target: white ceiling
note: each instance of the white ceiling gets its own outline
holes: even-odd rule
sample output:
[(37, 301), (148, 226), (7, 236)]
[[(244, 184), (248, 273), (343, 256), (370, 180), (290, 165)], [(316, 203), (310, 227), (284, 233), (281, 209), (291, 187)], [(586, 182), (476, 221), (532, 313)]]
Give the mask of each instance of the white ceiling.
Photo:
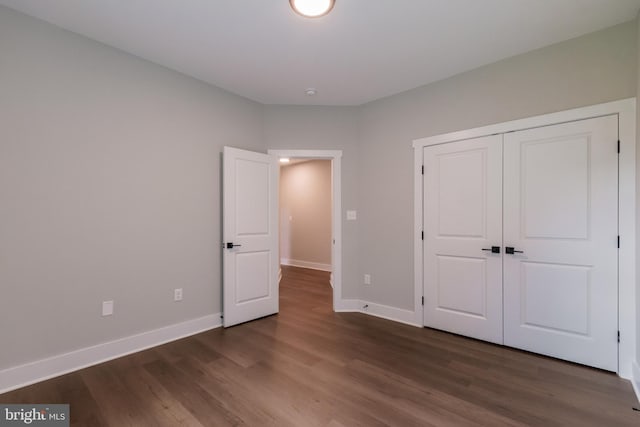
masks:
[[(305, 19), (291, 12), (288, 0), (0, 0), (2, 4), (262, 103), (276, 104), (357, 105), (436, 81), (511, 56), (634, 19), (640, 7), (640, 0), (337, 0), (334, 10), (327, 16), (317, 19)], [(317, 88), (317, 95), (309, 98), (304, 92), (309, 87)]]

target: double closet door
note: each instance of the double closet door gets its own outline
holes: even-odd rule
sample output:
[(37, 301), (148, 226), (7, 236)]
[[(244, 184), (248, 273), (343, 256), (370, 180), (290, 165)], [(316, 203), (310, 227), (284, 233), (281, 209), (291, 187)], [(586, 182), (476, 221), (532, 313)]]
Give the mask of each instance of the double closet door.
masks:
[(424, 232), (424, 322), (426, 326), (613, 371), (618, 369), (618, 272), (618, 121), (615, 115), (424, 147), (423, 218)]

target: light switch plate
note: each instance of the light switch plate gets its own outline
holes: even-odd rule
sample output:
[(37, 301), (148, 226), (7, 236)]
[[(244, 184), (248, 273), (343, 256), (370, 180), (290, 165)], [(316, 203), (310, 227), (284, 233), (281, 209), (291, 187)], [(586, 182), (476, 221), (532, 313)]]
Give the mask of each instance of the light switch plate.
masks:
[(357, 212), (354, 210), (349, 210), (346, 212), (346, 216), (347, 220), (356, 220), (357, 218)]
[(114, 305), (114, 301), (112, 300), (110, 301), (103, 301), (102, 306), (102, 316), (109, 316), (113, 314)]

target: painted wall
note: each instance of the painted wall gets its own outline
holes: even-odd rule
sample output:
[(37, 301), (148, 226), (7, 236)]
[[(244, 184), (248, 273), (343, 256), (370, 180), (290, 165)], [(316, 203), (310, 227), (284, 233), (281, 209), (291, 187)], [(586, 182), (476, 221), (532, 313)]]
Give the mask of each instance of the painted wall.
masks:
[[(0, 272), (0, 326), (0, 369), (220, 311), (220, 154), (223, 144), (250, 149), (342, 149), (342, 210), (358, 210), (358, 221), (343, 220), (343, 298), (355, 298), (401, 308), (413, 309), (413, 160), (412, 139), (640, 95), (638, 69), (639, 23), (631, 22), (492, 64), (451, 78), (358, 107), (263, 106), (0, 6)], [(115, 299), (115, 316), (100, 318), (100, 301)], [(175, 287), (183, 287), (185, 298), (180, 304), (171, 300)], [(371, 273), (373, 285), (361, 286), (362, 273)]]
[[(636, 254), (637, 258), (636, 267), (636, 278), (637, 282), (636, 295), (637, 299), (636, 306), (637, 324), (636, 329), (637, 333), (636, 346), (637, 344), (636, 357), (637, 364), (640, 366), (640, 214), (640, 125), (640, 12), (636, 18), (637, 38), (637, 45), (636, 50), (637, 64), (636, 73), (637, 83), (636, 100), (637, 104), (636, 109), (637, 114), (636, 125), (636, 136), (637, 140), (636, 151), (637, 158), (636, 165), (636, 178), (637, 200), (636, 217)], [(636, 382), (640, 385), (640, 378), (635, 378)]]
[[(357, 209), (357, 191), (359, 153), (358, 146), (358, 107), (334, 107), (280, 106), (268, 105), (264, 111), (264, 139), (266, 147), (270, 149), (297, 149), (342, 150), (342, 211)], [(357, 237), (357, 221), (347, 221), (343, 216), (342, 227), (342, 265), (343, 269), (342, 286), (342, 298), (357, 298), (358, 268), (359, 259)]]
[(629, 22), (608, 29), (514, 57), (423, 87), (364, 105), (360, 115), (360, 147), (358, 161), (358, 205), (359, 209), (358, 234), (359, 272), (372, 274), (372, 286), (358, 286), (357, 294), (364, 300), (413, 310), (413, 157), (412, 140), (424, 137), (635, 96), (637, 87), (636, 59), (637, 55), (637, 31), (635, 22)]
[(332, 224), (331, 217), (332, 211), (331, 160), (313, 160), (281, 166), (280, 174), (280, 258), (293, 265), (305, 266), (330, 269), (331, 264), (332, 232)]
[[(0, 6), (0, 238), (0, 369), (178, 322), (220, 312), (220, 154), (223, 144), (262, 151), (262, 106), (164, 68)], [(101, 318), (101, 301), (115, 300), (115, 316)], [(173, 288), (184, 288), (184, 301), (173, 303)]]

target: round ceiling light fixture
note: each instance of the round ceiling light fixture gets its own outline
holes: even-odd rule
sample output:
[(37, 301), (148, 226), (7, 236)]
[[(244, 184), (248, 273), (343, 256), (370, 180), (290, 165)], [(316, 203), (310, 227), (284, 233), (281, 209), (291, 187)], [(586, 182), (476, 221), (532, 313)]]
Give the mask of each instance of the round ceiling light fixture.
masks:
[(334, 6), (336, 0), (289, 0), (291, 6), (294, 11), (302, 16), (310, 18), (314, 18), (323, 16), (327, 14), (331, 11)]

